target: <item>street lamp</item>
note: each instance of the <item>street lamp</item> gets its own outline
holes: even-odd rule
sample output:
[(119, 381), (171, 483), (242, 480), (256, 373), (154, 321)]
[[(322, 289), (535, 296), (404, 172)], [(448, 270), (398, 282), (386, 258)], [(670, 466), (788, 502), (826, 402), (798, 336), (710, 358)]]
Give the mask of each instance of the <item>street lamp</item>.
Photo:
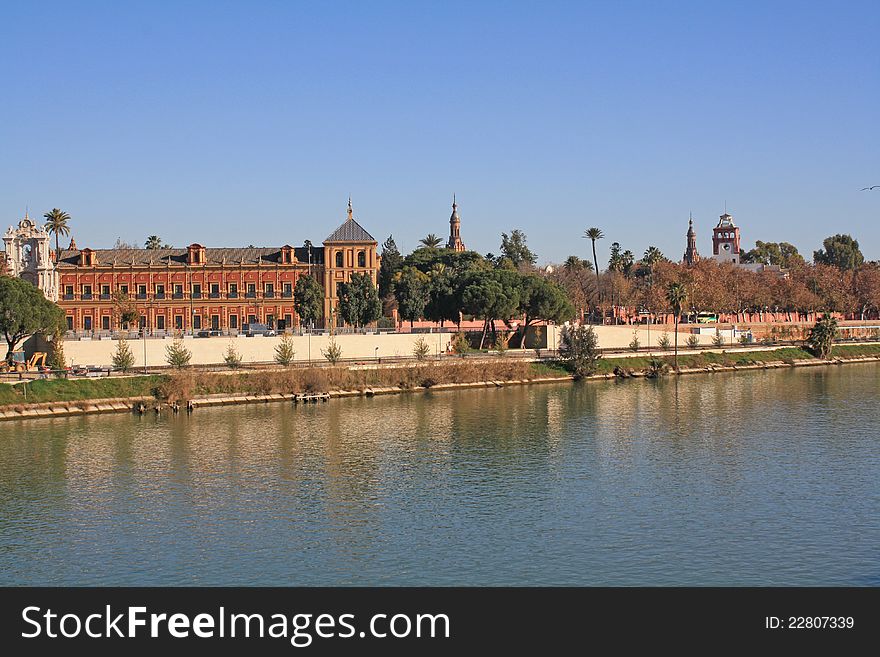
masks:
[(375, 357), (377, 361), (378, 364), (379, 357), (378, 356), (379, 346), (376, 346), (375, 349)]

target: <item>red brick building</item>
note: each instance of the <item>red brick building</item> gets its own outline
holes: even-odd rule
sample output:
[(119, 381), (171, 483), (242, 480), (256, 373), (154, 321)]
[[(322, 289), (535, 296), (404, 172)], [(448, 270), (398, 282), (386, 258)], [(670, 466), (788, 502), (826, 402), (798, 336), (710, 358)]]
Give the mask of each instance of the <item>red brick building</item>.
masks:
[(349, 200), (348, 216), (345, 222), (324, 240), (323, 246), (290, 246), (250, 248), (208, 248), (196, 242), (183, 249), (109, 249), (71, 248), (63, 251), (55, 266), (58, 276), (58, 303), (65, 311), (68, 330), (80, 333), (105, 333), (118, 328), (116, 295), (120, 292), (127, 295), (138, 311), (142, 328), (152, 332), (195, 331), (210, 330), (235, 333), (248, 323), (262, 323), (278, 329), (299, 327), (300, 323), (294, 308), (293, 291), (299, 276), (310, 274), (324, 287), (324, 326), (328, 325), (338, 302), (338, 284), (349, 280), (352, 273), (369, 274), (376, 285), (380, 259), (377, 253), (377, 241), (355, 221)]

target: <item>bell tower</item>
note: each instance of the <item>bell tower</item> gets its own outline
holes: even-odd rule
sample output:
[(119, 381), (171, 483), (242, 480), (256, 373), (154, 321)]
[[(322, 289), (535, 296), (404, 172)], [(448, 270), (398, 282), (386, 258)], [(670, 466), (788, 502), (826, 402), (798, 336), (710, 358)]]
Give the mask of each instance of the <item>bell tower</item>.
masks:
[(726, 212), (721, 215), (718, 223), (713, 230), (713, 256), (718, 260), (722, 262), (730, 262), (734, 264), (740, 264), (740, 229), (734, 223), (731, 215)]
[(466, 250), (465, 246), (462, 241), (460, 235), (460, 228), (461, 220), (457, 210), (457, 206), (454, 195), (453, 197), (452, 212), (450, 219), (450, 235), (446, 247), (455, 251), (461, 252)]
[(10, 226), (3, 237), (6, 259), (6, 270), (9, 275), (24, 279), (40, 289), (49, 300), (58, 301), (58, 275), (56, 270), (48, 232), (36, 224), (25, 212), (25, 216), (18, 224), (17, 229)]
[(696, 240), (696, 234), (693, 225), (692, 215), (689, 219), (689, 227), (687, 233), (687, 245), (683, 260), (686, 265), (692, 266), (700, 260), (700, 256), (697, 249)]

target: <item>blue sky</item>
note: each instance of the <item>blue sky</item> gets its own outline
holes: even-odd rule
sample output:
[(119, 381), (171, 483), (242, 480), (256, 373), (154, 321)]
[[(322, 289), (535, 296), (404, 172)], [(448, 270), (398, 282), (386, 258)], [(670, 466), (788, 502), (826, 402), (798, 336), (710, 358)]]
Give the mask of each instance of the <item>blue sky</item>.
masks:
[(749, 248), (756, 239), (792, 242), (809, 255), (829, 233), (848, 232), (857, 237), (868, 259), (880, 259), (880, 190), (858, 191), (880, 180), (880, 2), (571, 2), (153, 2), (3, 3), (0, 35), (0, 213), (4, 226), (19, 220), (27, 204), (36, 216), (55, 206), (68, 210), (79, 246), (108, 247), (118, 238), (139, 242), (154, 233), (178, 247), (196, 241), (212, 246), (301, 244), (304, 239), (320, 241), (345, 218), (346, 199), (352, 194), (357, 219), (381, 241), (391, 232), (404, 251), (429, 231), (446, 236), (453, 191), (459, 200), (463, 238), (468, 248), (497, 253), (502, 230), (523, 229), (542, 263), (590, 253), (583, 229), (599, 225), (607, 236), (599, 248), (603, 261), (613, 240), (639, 254), (652, 243), (677, 260), (684, 251), (688, 212), (693, 212), (701, 251), (709, 252), (711, 229), (727, 202)]

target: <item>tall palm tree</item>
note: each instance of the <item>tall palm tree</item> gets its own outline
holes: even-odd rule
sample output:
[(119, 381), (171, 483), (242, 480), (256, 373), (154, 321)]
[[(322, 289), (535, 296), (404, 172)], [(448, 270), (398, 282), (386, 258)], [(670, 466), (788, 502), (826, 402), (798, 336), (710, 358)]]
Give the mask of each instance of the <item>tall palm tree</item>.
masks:
[(145, 245), (145, 249), (159, 249), (163, 248), (162, 241), (160, 237), (156, 235), (152, 235), (147, 238)]
[(605, 237), (601, 229), (596, 227), (592, 227), (585, 231), (583, 238), (590, 239), (592, 243), (593, 261), (596, 275), (597, 289), (597, 294), (599, 294), (600, 286), (599, 272), (596, 251), (596, 241)]
[(429, 233), (426, 237), (422, 238), (419, 242), (423, 247), (428, 248), (435, 248), (439, 247), (443, 240), (434, 233)]
[(57, 208), (53, 208), (51, 211), (44, 214), (46, 221), (44, 228), (55, 236), (56, 248), (56, 261), (60, 256), (60, 251), (59, 237), (70, 235), (70, 229), (68, 225), (70, 218), (69, 214)]
[(667, 290), (667, 300), (673, 311), (674, 315), (674, 362), (675, 370), (678, 371), (678, 332), (679, 320), (682, 308), (687, 298), (687, 292), (685, 286), (681, 283), (671, 283)]

